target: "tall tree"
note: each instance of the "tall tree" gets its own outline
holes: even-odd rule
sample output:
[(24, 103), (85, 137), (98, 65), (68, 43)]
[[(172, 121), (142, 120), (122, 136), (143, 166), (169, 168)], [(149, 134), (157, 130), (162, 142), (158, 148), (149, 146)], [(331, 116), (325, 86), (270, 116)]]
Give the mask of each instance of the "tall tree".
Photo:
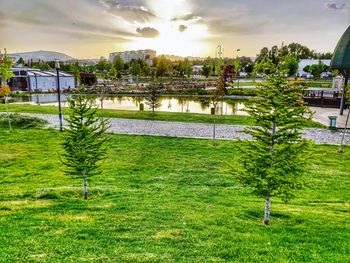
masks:
[(207, 78), (211, 75), (212, 69), (212, 65), (210, 64), (204, 64), (202, 68), (202, 75), (206, 77)]
[(286, 71), (289, 76), (296, 76), (296, 73), (297, 75), (300, 60), (298, 60), (298, 58), (294, 55), (290, 54), (286, 56), (281, 63), (281, 68)]
[(101, 58), (97, 65), (96, 64), (96, 69), (102, 72), (107, 71), (109, 68), (109, 63), (105, 58)]
[(133, 60), (130, 67), (130, 73), (138, 79), (138, 78), (140, 75), (142, 70), (141, 67), (140, 63), (136, 60)]
[(68, 125), (63, 135), (63, 141), (62, 145), (64, 150), (62, 161), (65, 166), (65, 171), (67, 174), (79, 177), (83, 179), (84, 199), (88, 198), (87, 179), (96, 174), (102, 160), (106, 158), (107, 142), (109, 137), (105, 134), (109, 125), (107, 120), (101, 117), (95, 104), (94, 98), (84, 95), (86, 91), (84, 88), (80, 88), (79, 93), (69, 100), (69, 112), (68, 117), (66, 120)]
[(118, 72), (114, 65), (112, 65), (108, 72), (108, 77), (112, 80), (116, 80), (118, 76)]
[(156, 62), (156, 72), (157, 76), (162, 77), (169, 74), (172, 70), (172, 65), (171, 61), (164, 56), (159, 56), (161, 57), (157, 57)]
[(256, 124), (254, 127), (245, 129), (245, 133), (251, 135), (253, 140), (244, 142), (241, 169), (236, 170), (236, 174), (240, 183), (251, 188), (256, 195), (265, 198), (265, 209), (264, 224), (269, 224), (270, 220), (270, 212), (271, 198), (275, 197), (279, 197), (288, 202), (293, 196), (295, 190), (302, 189), (304, 186), (308, 155), (308, 142), (302, 138), (301, 129), (306, 117), (312, 114), (304, 102), (302, 93), (304, 88), (299, 86), (294, 86), (288, 83), (284, 76), (284, 72), (269, 78), (265, 84), (262, 84), (257, 88), (258, 98), (252, 99), (247, 106), (247, 111)]
[(8, 102), (11, 91), (7, 84), (7, 81), (14, 76), (13, 72), (12, 71), (12, 66), (13, 62), (11, 58), (7, 56), (6, 51), (4, 55), (3, 56), (0, 52), (0, 74), (1, 82), (0, 93), (0, 97), (4, 97), (3, 98), (5, 102), (8, 121), (10, 131), (12, 131), (11, 123), (11, 119), (9, 114), (8, 111)]
[(113, 61), (113, 65), (117, 71), (118, 72), (122, 72), (124, 69), (124, 63), (123, 59), (119, 56), (118, 56), (116, 57), (115, 57)]

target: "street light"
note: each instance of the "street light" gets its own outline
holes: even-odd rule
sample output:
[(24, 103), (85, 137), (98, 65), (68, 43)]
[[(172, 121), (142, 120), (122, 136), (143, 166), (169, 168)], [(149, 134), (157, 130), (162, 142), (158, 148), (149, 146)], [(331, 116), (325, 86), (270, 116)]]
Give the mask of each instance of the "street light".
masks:
[(57, 78), (57, 90), (58, 100), (59, 116), (59, 120), (60, 130), (62, 133), (63, 129), (62, 112), (61, 105), (61, 101), (60, 86), (60, 82), (59, 71), (60, 67), (59, 60), (56, 59), (55, 62), (55, 66)]
[[(239, 63), (239, 65), (237, 71), (238, 71), (237, 74), (238, 86), (238, 90), (240, 87), (240, 65)], [(239, 51), (240, 53), (241, 49), (237, 49), (236, 52), (237, 66), (239, 62), (240, 63), (239, 60), (238, 53)]]

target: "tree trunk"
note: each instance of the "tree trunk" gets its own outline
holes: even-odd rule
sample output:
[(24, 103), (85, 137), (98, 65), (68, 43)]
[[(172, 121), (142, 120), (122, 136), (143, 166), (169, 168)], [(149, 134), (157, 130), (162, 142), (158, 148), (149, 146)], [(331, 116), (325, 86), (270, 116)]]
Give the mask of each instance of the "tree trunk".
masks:
[(271, 200), (269, 194), (266, 198), (265, 207), (264, 222), (265, 225), (269, 225), (270, 217), (270, 210)]
[(83, 178), (84, 194), (84, 198), (85, 200), (88, 199), (88, 194), (87, 183), (86, 172), (84, 169), (83, 174)]
[[(273, 123), (271, 134), (272, 136), (270, 148), (270, 158), (271, 156), (270, 168), (271, 170), (274, 169), (273, 165), (274, 161), (275, 145), (275, 139), (274, 137), (276, 133), (276, 130), (277, 128), (275, 123)], [(265, 207), (264, 222), (265, 225), (269, 225), (270, 217), (270, 207), (271, 201), (270, 196), (270, 192), (269, 193), (266, 197)], [(266, 189), (269, 191), (271, 190), (270, 189)]]
[(12, 128), (10, 115), (8, 109), (8, 98), (9, 97), (5, 96), (5, 102), (6, 112), (8, 119), (8, 121), (10, 132), (12, 132)]
[(213, 146), (216, 146), (216, 119), (214, 114), (213, 132)]

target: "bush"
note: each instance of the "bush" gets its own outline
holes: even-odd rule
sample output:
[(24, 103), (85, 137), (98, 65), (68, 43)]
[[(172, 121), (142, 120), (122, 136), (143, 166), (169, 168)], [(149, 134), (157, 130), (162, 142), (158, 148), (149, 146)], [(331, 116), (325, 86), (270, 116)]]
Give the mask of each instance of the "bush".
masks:
[[(48, 124), (48, 122), (47, 121), (37, 117), (33, 117), (25, 115), (23, 115), (15, 113), (10, 113), (9, 115), (11, 122), (12, 126), (22, 128), (41, 128)], [(0, 114), (0, 126), (7, 126), (8, 124), (8, 115), (6, 114)]]

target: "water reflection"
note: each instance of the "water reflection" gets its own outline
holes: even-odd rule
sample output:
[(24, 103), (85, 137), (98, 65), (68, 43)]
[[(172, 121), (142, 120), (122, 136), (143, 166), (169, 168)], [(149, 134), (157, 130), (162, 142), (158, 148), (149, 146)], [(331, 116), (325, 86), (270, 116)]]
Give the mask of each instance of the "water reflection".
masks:
[[(201, 98), (189, 97), (160, 97), (161, 106), (156, 111), (170, 112), (189, 113), (211, 114), (212, 103), (210, 98), (199, 97)], [(145, 104), (145, 97), (136, 96), (130, 97), (116, 96), (114, 97), (109, 97), (97, 98), (96, 101), (97, 105), (105, 109), (128, 110), (136, 111), (140, 109), (140, 105), (141, 103), (145, 105), (144, 110), (148, 111), (152, 110)], [(244, 109), (244, 104), (242, 101), (230, 99), (226, 99), (219, 102), (215, 113), (223, 115), (247, 115)], [(23, 104), (22, 103), (40, 105), (57, 105), (57, 95), (53, 94), (42, 94), (38, 95), (32, 95), (28, 97), (13, 98), (13, 102)], [(66, 96), (62, 95), (63, 107), (67, 107)]]

